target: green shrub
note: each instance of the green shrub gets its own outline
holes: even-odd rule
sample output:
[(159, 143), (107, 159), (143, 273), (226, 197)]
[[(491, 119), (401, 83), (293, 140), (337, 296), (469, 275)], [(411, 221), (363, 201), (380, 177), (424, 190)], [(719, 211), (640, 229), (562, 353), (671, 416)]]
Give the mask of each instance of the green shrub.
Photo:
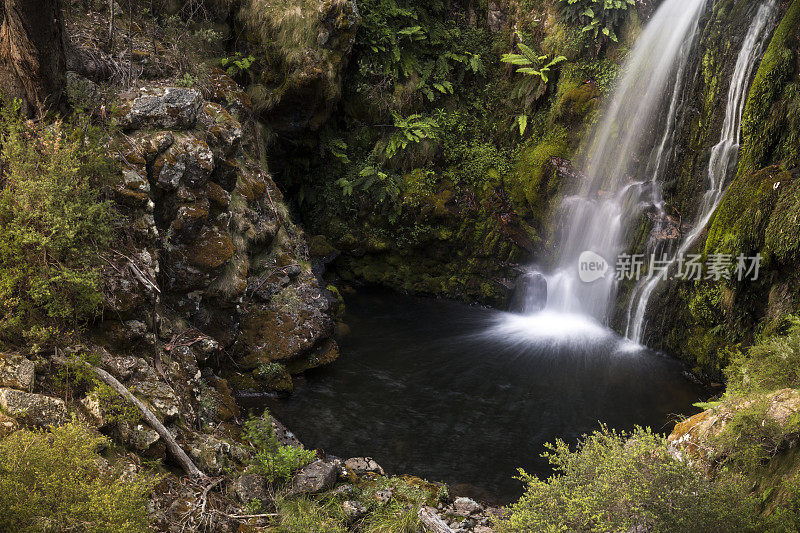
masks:
[(316, 454), (313, 450), (307, 450), (292, 446), (281, 446), (276, 438), (269, 413), (265, 410), (261, 417), (250, 417), (245, 423), (243, 437), (255, 448), (256, 452), (251, 462), (253, 472), (264, 476), (272, 483), (284, 483), (289, 481), (296, 470), (314, 461)]
[(728, 381), (727, 393), (729, 397), (737, 396), (757, 392), (765, 392), (785, 388), (800, 388), (800, 319), (790, 318), (791, 327), (786, 335), (773, 336), (761, 341), (743, 352), (738, 352), (730, 365), (726, 370)]
[(550, 451), (545, 455), (558, 472), (545, 482), (521, 471), (521, 478), (527, 485), (526, 492), (520, 501), (510, 506), (511, 514), (502, 524), (501, 531), (526, 532), (567, 531), (626, 531), (641, 525), (648, 531), (757, 531), (758, 506), (741, 478), (723, 471), (716, 480), (709, 480), (685, 463), (672, 458), (668, 452), (666, 440), (647, 429), (638, 428), (630, 434), (619, 433), (603, 428), (583, 440), (574, 452), (563, 440), (547, 446)]
[(785, 423), (780, 423), (773, 417), (768, 415), (769, 402), (763, 398), (748, 398), (741, 400), (742, 404), (736, 409), (720, 434), (713, 437), (711, 444), (721, 466), (728, 466), (751, 477), (757, 473), (758, 469), (777, 454), (789, 436), (797, 434), (800, 429), (800, 415), (796, 414), (789, 417)]
[(109, 206), (100, 195), (101, 186), (110, 169), (110, 164), (94, 129), (81, 119), (71, 124), (59, 122), (38, 125), (23, 119), (17, 103), (5, 107), (0, 115), (0, 140), (4, 170), (0, 193), (0, 339), (17, 342), (25, 337), (34, 342), (46, 342), (92, 318), (102, 302), (99, 269), (100, 255), (111, 239), (112, 218)]
[(70, 423), (50, 432), (20, 430), (0, 441), (0, 530), (20, 532), (65, 531), (123, 533), (138, 533), (148, 530), (147, 500), (156, 480), (137, 474), (125, 474), (104, 464), (97, 451), (109, 444), (106, 438), (76, 423)]

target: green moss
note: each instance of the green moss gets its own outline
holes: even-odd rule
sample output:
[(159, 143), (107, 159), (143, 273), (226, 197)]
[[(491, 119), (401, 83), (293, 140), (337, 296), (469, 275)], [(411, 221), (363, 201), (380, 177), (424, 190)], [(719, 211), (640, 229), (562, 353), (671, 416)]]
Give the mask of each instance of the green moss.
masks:
[(785, 116), (773, 116), (773, 108), (783, 91), (786, 83), (795, 72), (795, 54), (791, 47), (800, 23), (800, 0), (794, 0), (776, 30), (759, 67), (750, 90), (742, 121), (742, 127), (744, 142), (739, 170), (739, 175), (750, 174), (767, 164), (771, 153), (781, 135), (786, 134), (782, 127)]
[(711, 225), (705, 247), (705, 254), (721, 253), (753, 255), (763, 249), (766, 229), (780, 193), (781, 185), (792, 181), (789, 173), (773, 166), (751, 174), (741, 174), (736, 177), (715, 215)]
[(530, 145), (523, 149), (517, 162), (514, 173), (510, 177), (506, 177), (505, 186), (511, 200), (517, 208), (518, 212), (524, 216), (529, 214), (538, 219), (543, 218), (545, 205), (552, 196), (553, 188), (558, 184), (552, 183), (545, 179), (547, 166), (553, 157), (568, 157), (570, 153), (566, 132), (563, 128), (557, 128), (538, 144)]

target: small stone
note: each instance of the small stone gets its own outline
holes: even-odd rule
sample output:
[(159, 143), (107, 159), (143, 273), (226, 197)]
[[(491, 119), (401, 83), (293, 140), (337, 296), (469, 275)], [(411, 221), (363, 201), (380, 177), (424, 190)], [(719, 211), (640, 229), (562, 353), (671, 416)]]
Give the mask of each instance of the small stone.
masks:
[(142, 423), (134, 424), (121, 420), (118, 424), (121, 440), (126, 444), (138, 452), (148, 456), (155, 457), (164, 455), (166, 451), (166, 445), (160, 442), (160, 438), (159, 434), (148, 426)]
[(356, 492), (354, 487), (349, 484), (344, 484), (328, 492), (327, 496), (334, 498), (339, 497), (345, 497), (345, 498), (354, 496)]
[(15, 419), (8, 416), (0, 412), (0, 438), (4, 438), (12, 433), (18, 429), (19, 429), (19, 425)]
[(375, 473), (381, 475), (385, 475), (384, 469), (375, 461), (370, 457), (357, 457), (348, 459), (345, 462), (345, 467), (353, 471), (355, 474), (360, 476), (369, 473)]
[(367, 509), (364, 505), (357, 501), (348, 500), (350, 501), (346, 501), (341, 505), (349, 521), (355, 521), (363, 516), (367, 513)]
[(455, 500), (454, 505), (455, 510), (460, 514), (465, 512), (464, 516), (474, 513), (479, 512), (482, 508), (482, 506), (473, 500), (469, 498), (464, 497), (460, 497)]
[(380, 503), (385, 504), (391, 500), (393, 496), (393, 490), (390, 488), (386, 489), (380, 490), (375, 493), (375, 499), (379, 501)]

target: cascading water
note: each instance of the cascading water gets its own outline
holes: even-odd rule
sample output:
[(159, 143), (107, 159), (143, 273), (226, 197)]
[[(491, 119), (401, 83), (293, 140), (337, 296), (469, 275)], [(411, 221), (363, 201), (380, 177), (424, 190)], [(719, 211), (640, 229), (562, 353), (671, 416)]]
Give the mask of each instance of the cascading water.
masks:
[[(648, 140), (654, 138), (653, 126), (665, 122), (665, 134), (660, 136), (662, 152), (674, 123), (673, 116), (678, 100), (676, 93), (698, 32), (698, 22), (708, 0), (666, 0), (657, 11), (640, 36), (625, 65), (621, 79), (612, 99), (593, 135), (589, 148), (585, 168), (587, 179), (579, 193), (566, 199), (563, 210), (565, 232), (560, 237), (561, 246), (558, 269), (547, 278), (547, 311), (588, 315), (604, 322), (615, 295), (616, 281), (612, 275), (606, 275), (589, 283), (581, 281), (578, 270), (578, 260), (585, 251), (593, 251), (613, 266), (613, 258), (623, 250), (625, 233), (642, 208), (643, 195), (652, 189), (648, 180), (634, 180), (630, 176), (638, 162), (646, 159), (652, 147)], [(672, 94), (670, 114), (665, 121), (660, 121), (658, 113), (665, 105)]]
[[(672, 264), (690, 250), (707, 225), (723, 197), (728, 177), (738, 158), (738, 152), (741, 139), (740, 126), (748, 89), (757, 61), (763, 50), (774, 21), (776, 3), (772, 0), (760, 6), (751, 24), (740, 51), (731, 80), (728, 96), (725, 117), (719, 141), (712, 149), (707, 170), (708, 186), (691, 232), (686, 236), (675, 255), (671, 257)], [(645, 324), (645, 317), (650, 298), (656, 288), (668, 275), (669, 262), (666, 268), (640, 281), (633, 291), (628, 310), (626, 336), (635, 343), (641, 343)]]

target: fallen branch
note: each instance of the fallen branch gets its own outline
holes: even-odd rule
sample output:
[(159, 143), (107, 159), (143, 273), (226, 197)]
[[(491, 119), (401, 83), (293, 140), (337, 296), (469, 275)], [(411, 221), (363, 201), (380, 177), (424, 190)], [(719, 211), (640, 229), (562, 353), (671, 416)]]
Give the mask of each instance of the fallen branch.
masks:
[(419, 509), (418, 515), (426, 529), (432, 533), (454, 533), (454, 531), (443, 521), (437, 516), (433, 508), (424, 506)]
[(266, 518), (270, 518), (280, 516), (276, 513), (268, 513), (266, 514), (259, 514), (243, 515), (225, 514), (226, 517), (236, 519), (249, 519)]
[[(154, 414), (142, 401), (137, 398), (121, 383), (108, 372), (92, 365), (85, 363), (97, 376), (102, 381), (131, 403), (135, 405), (141, 413), (144, 419), (159, 435), (164, 441), (170, 453), (188, 475), (197, 478), (206, 477), (206, 475), (198, 468), (184, 451), (178, 444), (173, 436)], [(67, 365), (67, 361), (60, 357), (55, 357), (56, 362)]]
[(89, 365), (96, 375), (105, 383), (138, 408), (146, 422), (155, 430), (164, 441), (173, 458), (176, 460), (186, 473), (193, 477), (205, 477), (205, 475), (193, 462), (178, 444), (173, 436), (151, 411), (123, 385), (119, 381), (106, 371), (96, 367)]

